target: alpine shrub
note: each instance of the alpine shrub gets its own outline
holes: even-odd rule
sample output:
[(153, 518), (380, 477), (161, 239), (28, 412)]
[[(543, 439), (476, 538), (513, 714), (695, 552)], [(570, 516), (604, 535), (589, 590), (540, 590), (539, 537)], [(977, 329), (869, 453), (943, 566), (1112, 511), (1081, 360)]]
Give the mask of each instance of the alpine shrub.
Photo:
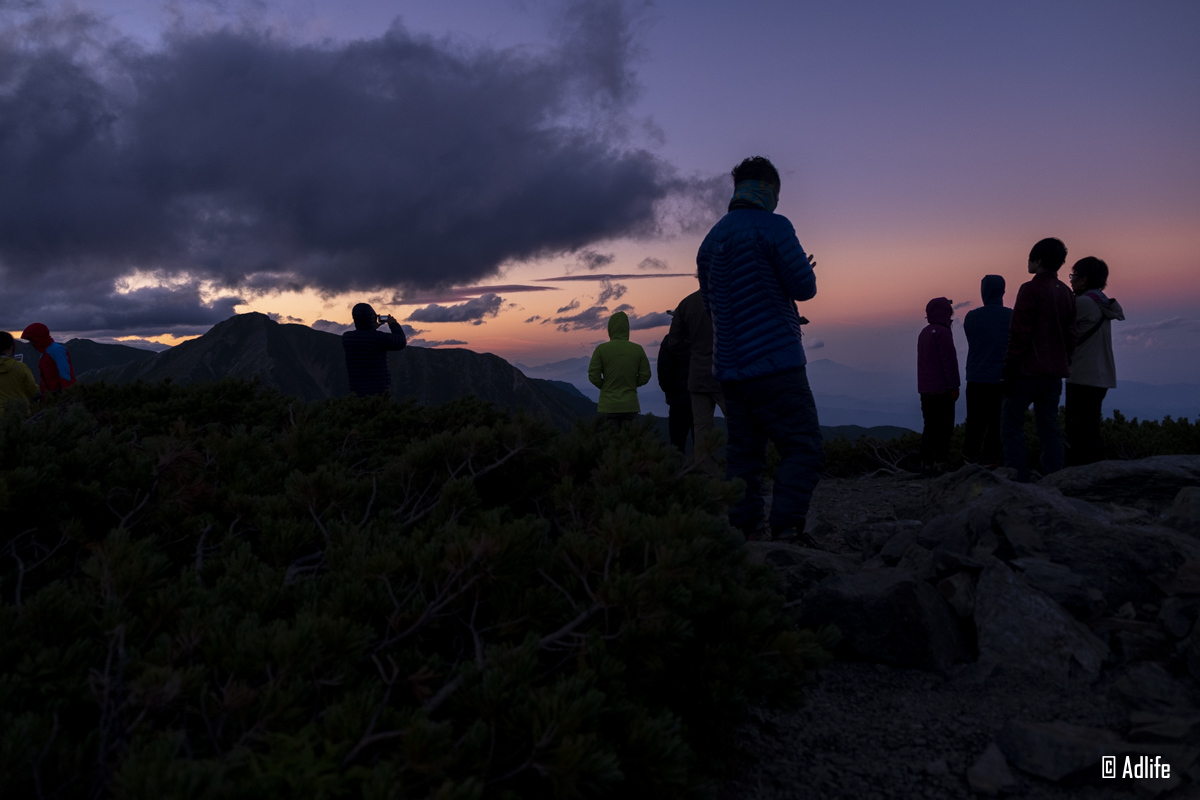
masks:
[(711, 793), (713, 765), (746, 704), (792, 701), (804, 669), (823, 662), (830, 637), (797, 630), (769, 568), (747, 563), (741, 538), (720, 517), (736, 489), (688, 468), (665, 442), (636, 424), (617, 432), (589, 422), (564, 435), (535, 420), (468, 399), (433, 408), (356, 398), (301, 404), (242, 382), (192, 386), (85, 386), (28, 419), (9, 413), (0, 422), (0, 781), (11, 797), (367, 798), (666, 797)]

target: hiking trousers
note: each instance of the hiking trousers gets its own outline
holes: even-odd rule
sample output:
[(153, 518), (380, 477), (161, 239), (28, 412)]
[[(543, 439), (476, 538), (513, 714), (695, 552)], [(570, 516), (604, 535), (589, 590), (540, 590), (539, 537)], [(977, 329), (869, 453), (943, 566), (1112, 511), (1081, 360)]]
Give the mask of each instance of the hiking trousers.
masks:
[(774, 480), (772, 508), (769, 523), (772, 528), (796, 527), (807, 516), (812, 495), (824, 465), (824, 453), (816, 406), (804, 369), (800, 368), (742, 381), (722, 382), (728, 438), (726, 476), (728, 480), (742, 479), (746, 486), (746, 494), (729, 512), (729, 523), (744, 530), (753, 530), (763, 521), (762, 477), (768, 440), (774, 442), (782, 458)]
[(920, 458), (923, 466), (931, 466), (936, 463), (946, 463), (949, 459), (949, 449), (954, 427), (955, 400), (950, 390), (941, 392), (921, 393), (921, 408), (924, 422), (920, 448)]
[(1025, 413), (1032, 402), (1036, 427), (1041, 450), (1041, 468), (1044, 476), (1064, 467), (1064, 441), (1057, 422), (1059, 401), (1063, 382), (1061, 378), (1043, 377), (1035, 378), (1021, 376), (1005, 381), (1005, 396), (1003, 404), (1002, 436), (1005, 466), (1017, 470), (1017, 480), (1027, 482), (1031, 474), (1025, 436)]
[(681, 453), (686, 454), (686, 449), (688, 437), (692, 430), (693, 420), (693, 414), (690, 396), (686, 396), (686, 399), (668, 402), (668, 428), (670, 441)]
[(1000, 464), (1003, 460), (1001, 440), (1001, 423), (1004, 392), (1002, 383), (967, 382), (965, 392), (967, 412), (963, 450), (964, 458), (968, 461), (989, 464)]
[(1108, 388), (1076, 384), (1067, 382), (1065, 390), (1065, 422), (1069, 461), (1071, 465), (1087, 465), (1105, 458), (1103, 441), (1101, 435), (1102, 403), (1107, 393)]

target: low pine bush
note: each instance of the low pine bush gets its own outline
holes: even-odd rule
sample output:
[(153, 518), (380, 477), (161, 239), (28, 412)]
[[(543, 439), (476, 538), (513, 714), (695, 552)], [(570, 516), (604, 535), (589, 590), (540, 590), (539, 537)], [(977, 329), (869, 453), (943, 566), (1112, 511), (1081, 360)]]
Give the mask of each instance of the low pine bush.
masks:
[(714, 770), (747, 704), (794, 702), (803, 671), (826, 660), (829, 637), (797, 629), (769, 568), (747, 563), (741, 538), (720, 517), (736, 490), (689, 467), (645, 426), (611, 430), (586, 422), (565, 435), (522, 415), (510, 416), (472, 399), (433, 408), (354, 398), (303, 404), (237, 381), (195, 386), (85, 386), (28, 419), (10, 411), (0, 422), (0, 780), (7, 797), (99, 798), (479, 798), (676, 797), (712, 794)]

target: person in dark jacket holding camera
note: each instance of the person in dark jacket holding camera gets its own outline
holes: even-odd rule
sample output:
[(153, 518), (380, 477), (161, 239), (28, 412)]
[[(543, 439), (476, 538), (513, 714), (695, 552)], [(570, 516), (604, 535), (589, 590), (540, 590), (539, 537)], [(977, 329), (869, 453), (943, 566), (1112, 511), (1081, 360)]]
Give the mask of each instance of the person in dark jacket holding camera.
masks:
[[(346, 359), (347, 373), (351, 391), (359, 397), (367, 396), (388, 395), (390, 379), (387, 363), (387, 352), (402, 350), (407, 344), (407, 339), (401, 326), (390, 316), (384, 317), (378, 316), (372, 306), (366, 303), (359, 303), (352, 308), (355, 330), (344, 332), (342, 339)], [(391, 333), (376, 330), (386, 322)]]

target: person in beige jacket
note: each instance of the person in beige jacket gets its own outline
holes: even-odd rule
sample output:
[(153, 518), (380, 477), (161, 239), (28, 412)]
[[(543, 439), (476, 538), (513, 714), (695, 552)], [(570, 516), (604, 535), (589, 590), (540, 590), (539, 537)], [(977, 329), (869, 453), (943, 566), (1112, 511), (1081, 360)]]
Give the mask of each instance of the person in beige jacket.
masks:
[(1116, 373), (1111, 334), (1111, 320), (1124, 320), (1123, 310), (1116, 300), (1106, 297), (1103, 291), (1106, 287), (1109, 270), (1106, 262), (1094, 257), (1086, 257), (1076, 262), (1069, 277), (1071, 286), (1076, 295), (1076, 313), (1077, 341), (1066, 383), (1065, 416), (1068, 453), (1067, 463), (1071, 465), (1089, 464), (1105, 458), (1101, 436), (1102, 404), (1108, 390), (1116, 387)]

